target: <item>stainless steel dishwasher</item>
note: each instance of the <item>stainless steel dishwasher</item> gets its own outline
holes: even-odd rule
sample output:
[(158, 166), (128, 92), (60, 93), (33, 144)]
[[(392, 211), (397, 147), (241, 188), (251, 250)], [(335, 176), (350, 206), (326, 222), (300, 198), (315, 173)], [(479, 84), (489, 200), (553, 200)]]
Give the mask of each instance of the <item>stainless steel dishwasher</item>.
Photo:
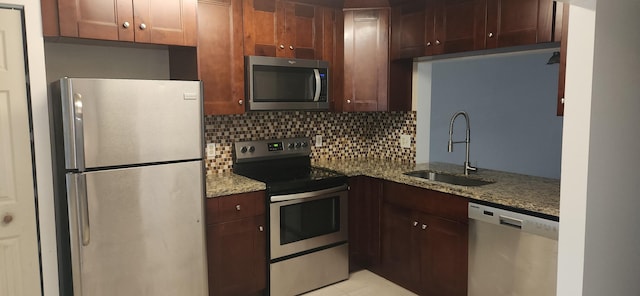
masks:
[(556, 291), (557, 260), (558, 248), (558, 222), (550, 220), (469, 202), (468, 214), (469, 218), (469, 257), (468, 296), (515, 296), (535, 296), (555, 295)]

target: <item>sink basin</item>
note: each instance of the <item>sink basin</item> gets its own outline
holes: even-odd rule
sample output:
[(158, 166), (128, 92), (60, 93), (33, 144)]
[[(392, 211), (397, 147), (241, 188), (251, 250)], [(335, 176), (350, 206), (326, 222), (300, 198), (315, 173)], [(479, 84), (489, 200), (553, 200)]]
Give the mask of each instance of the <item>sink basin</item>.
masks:
[(443, 173), (435, 172), (427, 170), (416, 171), (408, 172), (404, 173), (405, 175), (419, 178), (427, 180), (441, 182), (450, 184), (454, 185), (467, 186), (480, 186), (494, 183), (496, 182), (462, 176)]

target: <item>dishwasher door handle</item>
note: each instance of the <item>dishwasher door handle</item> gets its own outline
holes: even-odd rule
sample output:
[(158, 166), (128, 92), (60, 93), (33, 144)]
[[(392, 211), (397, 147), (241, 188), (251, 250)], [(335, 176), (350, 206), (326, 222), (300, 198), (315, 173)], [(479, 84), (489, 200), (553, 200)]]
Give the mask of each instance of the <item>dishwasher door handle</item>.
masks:
[(499, 216), (499, 221), (501, 225), (505, 225), (511, 227), (519, 229), (522, 229), (523, 221), (523, 220), (510, 217), (502, 215)]

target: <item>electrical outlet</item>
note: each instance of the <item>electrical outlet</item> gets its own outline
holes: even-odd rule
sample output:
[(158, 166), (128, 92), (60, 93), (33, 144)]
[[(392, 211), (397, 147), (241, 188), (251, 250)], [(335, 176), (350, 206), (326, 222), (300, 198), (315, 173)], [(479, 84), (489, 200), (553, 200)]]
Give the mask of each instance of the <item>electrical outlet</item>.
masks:
[(323, 145), (322, 135), (316, 135), (315, 138), (315, 147), (322, 147)]
[(400, 146), (403, 148), (410, 148), (411, 146), (411, 136), (406, 134), (404, 134), (400, 136)]
[(215, 156), (216, 150), (215, 143), (208, 143), (206, 146), (206, 157), (209, 158), (214, 158)]

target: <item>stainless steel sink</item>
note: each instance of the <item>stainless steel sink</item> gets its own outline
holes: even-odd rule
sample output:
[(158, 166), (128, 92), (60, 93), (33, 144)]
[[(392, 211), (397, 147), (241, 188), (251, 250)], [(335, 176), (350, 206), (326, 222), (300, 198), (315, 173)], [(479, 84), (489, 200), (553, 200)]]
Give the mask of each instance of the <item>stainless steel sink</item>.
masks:
[(494, 183), (496, 182), (491, 181), (450, 174), (435, 172), (427, 170), (416, 171), (408, 172), (404, 173), (405, 175), (419, 178), (427, 180), (441, 182), (455, 185), (466, 186), (481, 186)]

